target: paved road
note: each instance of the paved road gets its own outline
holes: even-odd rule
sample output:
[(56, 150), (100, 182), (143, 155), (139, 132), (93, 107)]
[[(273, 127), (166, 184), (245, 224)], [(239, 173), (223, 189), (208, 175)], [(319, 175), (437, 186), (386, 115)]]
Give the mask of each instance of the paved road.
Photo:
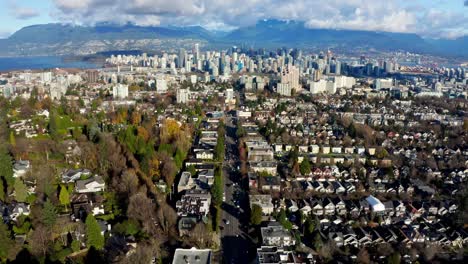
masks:
[(224, 185), (225, 201), (222, 206), (223, 211), (222, 216), (222, 223), (223, 229), (221, 232), (221, 238), (223, 253), (223, 263), (238, 263), (247, 264), (252, 262), (252, 255), (254, 252), (251, 241), (240, 227), (243, 224), (247, 222), (245, 210), (248, 205), (245, 192), (239, 187), (240, 177), (237, 167), (239, 165), (238, 154), (235, 131), (236, 127), (231, 117), (226, 117), (226, 151), (225, 160), (223, 164)]

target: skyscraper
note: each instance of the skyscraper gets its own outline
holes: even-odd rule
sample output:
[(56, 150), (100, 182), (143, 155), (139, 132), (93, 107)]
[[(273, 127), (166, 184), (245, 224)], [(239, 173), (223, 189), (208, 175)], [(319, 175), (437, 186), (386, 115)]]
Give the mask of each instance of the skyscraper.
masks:
[(185, 65), (186, 53), (185, 49), (182, 48), (179, 50), (178, 61), (177, 67), (179, 68), (183, 68)]
[(194, 46), (194, 52), (193, 50), (194, 55), (194, 59), (196, 63), (200, 58), (200, 54), (199, 45), (197, 42)]

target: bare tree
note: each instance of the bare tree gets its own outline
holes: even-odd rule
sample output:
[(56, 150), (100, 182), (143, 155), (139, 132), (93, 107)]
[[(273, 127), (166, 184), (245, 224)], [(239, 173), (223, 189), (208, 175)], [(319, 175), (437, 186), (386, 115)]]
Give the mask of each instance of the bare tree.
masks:
[(144, 231), (150, 234), (155, 233), (156, 229), (156, 223), (155, 214), (156, 212), (155, 205), (152, 200), (147, 197), (146, 192), (146, 188), (142, 188), (139, 192), (135, 194), (130, 197), (129, 202), (127, 213), (130, 219), (134, 219), (140, 222), (142, 226)]
[(41, 225), (36, 225), (35, 228), (32, 232), (29, 238), (29, 242), (31, 246), (31, 251), (34, 255), (39, 256), (45, 256), (48, 250), (49, 244), (51, 241), (51, 235), (47, 228), (45, 226)]
[(177, 215), (174, 209), (164, 202), (160, 202), (157, 212), (157, 217), (159, 225), (166, 234), (168, 234), (172, 232), (171, 228), (175, 228), (177, 221)]

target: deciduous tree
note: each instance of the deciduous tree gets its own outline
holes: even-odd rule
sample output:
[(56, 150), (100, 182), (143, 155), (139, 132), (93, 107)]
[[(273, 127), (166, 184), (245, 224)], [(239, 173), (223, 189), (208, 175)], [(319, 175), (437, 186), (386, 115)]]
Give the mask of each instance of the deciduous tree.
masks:
[(16, 200), (19, 202), (25, 202), (27, 198), (28, 194), (28, 191), (26, 186), (22, 180), (17, 178), (14, 185), (15, 193)]
[(262, 216), (263, 214), (262, 209), (259, 205), (255, 204), (253, 205), (252, 206), (250, 218), (250, 222), (252, 225), (256, 225), (256, 226), (261, 224), (262, 220)]

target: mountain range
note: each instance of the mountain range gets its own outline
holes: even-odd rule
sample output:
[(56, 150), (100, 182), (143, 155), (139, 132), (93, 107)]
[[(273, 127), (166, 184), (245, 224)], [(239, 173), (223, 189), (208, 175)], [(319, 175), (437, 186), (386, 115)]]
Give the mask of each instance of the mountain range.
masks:
[(199, 42), (204, 46), (228, 47), (232, 45), (245, 45), (256, 48), (275, 48), (285, 46), (289, 47), (310, 48), (340, 47), (346, 49), (353, 49), (360, 48), (386, 51), (399, 50), (445, 56), (454, 57), (468, 58), (468, 35), (454, 40), (442, 39), (432, 39), (424, 38), (415, 34), (349, 30), (319, 29), (308, 28), (303, 22), (296, 21), (262, 20), (251, 26), (239, 28), (230, 32), (211, 31), (199, 26), (183, 27), (146, 27), (129, 24), (125, 25), (103, 24), (92, 26), (83, 26), (60, 24), (49, 24), (28, 26), (19, 30), (6, 39), (0, 39), (0, 56), (76, 55), (82, 55), (115, 50), (135, 50), (154, 51), (160, 48), (192, 47), (193, 43)]

